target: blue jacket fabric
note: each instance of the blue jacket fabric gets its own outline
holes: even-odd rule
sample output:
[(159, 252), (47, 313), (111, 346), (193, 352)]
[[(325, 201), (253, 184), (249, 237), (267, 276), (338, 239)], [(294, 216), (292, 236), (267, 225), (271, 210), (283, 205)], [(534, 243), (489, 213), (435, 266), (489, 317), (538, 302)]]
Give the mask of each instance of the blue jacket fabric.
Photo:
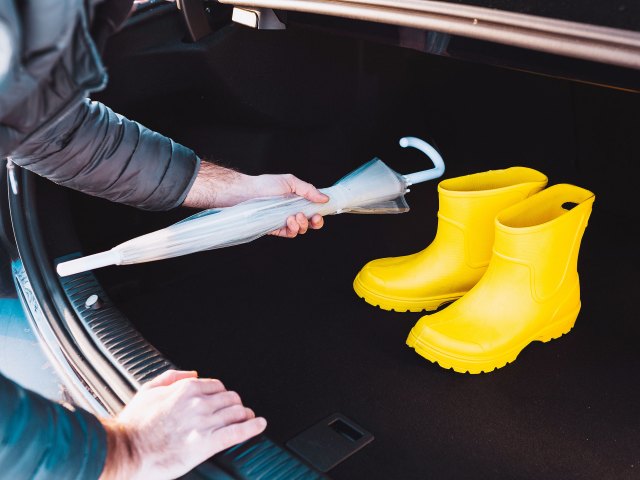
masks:
[(106, 458), (107, 447), (105, 430), (96, 418), (84, 410), (67, 408), (21, 387), (0, 374), (0, 477), (8, 479), (32, 479), (37, 480), (70, 479), (87, 480), (100, 478)]
[(101, 5), (99, 0), (0, 0), (0, 158), (8, 157), (15, 163), (57, 183), (93, 195), (148, 210), (168, 210), (182, 204), (197, 174), (200, 160), (193, 151), (110, 110), (106, 105), (86, 99), (90, 92), (99, 90), (106, 85), (107, 77), (94, 41), (89, 32), (96, 6), (103, 7), (123, 0), (107, 0)]

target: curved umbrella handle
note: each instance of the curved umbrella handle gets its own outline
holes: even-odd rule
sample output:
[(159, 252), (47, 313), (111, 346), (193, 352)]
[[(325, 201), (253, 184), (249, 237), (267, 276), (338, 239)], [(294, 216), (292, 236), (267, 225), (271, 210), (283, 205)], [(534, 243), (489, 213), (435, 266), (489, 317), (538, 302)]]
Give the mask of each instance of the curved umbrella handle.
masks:
[(436, 149), (426, 142), (416, 137), (404, 137), (400, 139), (400, 146), (404, 148), (411, 147), (418, 149), (428, 157), (434, 163), (434, 168), (417, 172), (411, 174), (403, 175), (406, 181), (408, 186), (437, 178), (443, 175), (445, 170), (445, 165), (443, 159)]

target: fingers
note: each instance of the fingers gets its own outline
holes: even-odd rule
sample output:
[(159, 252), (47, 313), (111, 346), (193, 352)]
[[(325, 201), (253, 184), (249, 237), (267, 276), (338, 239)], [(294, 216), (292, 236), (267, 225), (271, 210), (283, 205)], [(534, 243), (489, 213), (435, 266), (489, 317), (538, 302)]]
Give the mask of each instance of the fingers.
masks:
[(316, 187), (309, 183), (303, 181), (292, 175), (289, 174), (284, 176), (291, 188), (292, 193), (294, 193), (305, 198), (310, 201), (317, 203), (325, 203), (329, 200), (328, 196), (320, 192)]
[(265, 430), (267, 422), (264, 418), (258, 417), (240, 423), (236, 423), (217, 429), (212, 429), (212, 439), (219, 451), (224, 450), (239, 443), (243, 442), (261, 433)]
[(240, 397), (237, 393), (232, 391), (233, 392), (223, 392), (206, 397), (206, 402), (205, 404), (208, 411), (212, 413), (217, 413), (218, 411), (234, 405), (238, 405), (242, 406), (242, 402)]
[[(199, 414), (204, 416), (202, 422), (204, 428), (221, 428), (232, 423), (236, 423), (255, 418), (255, 413), (250, 409), (244, 406), (238, 392), (222, 390), (212, 394), (205, 392), (205, 387), (216, 389), (223, 388), (222, 383), (216, 380), (211, 380), (211, 382), (205, 382), (198, 380), (197, 383), (185, 381), (186, 386), (182, 386), (181, 390), (177, 395), (182, 395), (189, 394), (190, 389), (194, 395), (190, 398), (187, 409), (194, 414)], [(193, 392), (194, 387), (201, 391)]]
[(227, 390), (220, 380), (207, 378), (199, 379), (196, 371), (183, 371), (169, 370), (143, 385), (145, 389), (174, 385), (179, 383), (184, 392), (190, 394), (197, 394), (210, 395)]
[(323, 227), (324, 223), (323, 217), (318, 214), (314, 215), (309, 221), (303, 213), (299, 213), (294, 216), (287, 217), (286, 226), (281, 228), (282, 229), (274, 230), (268, 234), (286, 238), (294, 238), (299, 234), (305, 234), (309, 228), (314, 229), (319, 229)]
[(186, 380), (178, 392), (178, 395), (187, 395), (194, 392), (186, 406), (187, 411), (191, 414), (200, 416), (200, 427), (206, 429), (218, 429), (234, 423), (242, 422), (255, 418), (255, 413), (250, 409), (244, 406), (238, 393), (231, 391), (219, 391), (216, 393), (208, 394), (201, 391), (197, 392), (189, 391), (195, 388), (201, 390), (206, 386), (214, 388), (220, 388), (223, 384), (218, 381), (204, 382), (199, 380), (193, 381)]
[(184, 394), (191, 395), (211, 395), (226, 391), (226, 389), (222, 382), (216, 379), (204, 378), (205, 379), (187, 378), (175, 383), (177, 388)]
[(287, 218), (286, 224), (287, 232), (287, 236), (290, 238), (295, 238), (300, 230), (300, 226), (297, 221), (295, 216), (291, 216)]
[(163, 386), (167, 386), (172, 384), (180, 380), (191, 378), (197, 378), (198, 375), (196, 371), (189, 371), (167, 370), (153, 379), (145, 383), (142, 388), (148, 389)]
[(263, 431), (266, 426), (266, 421), (263, 419), (256, 419), (254, 411), (244, 406), (238, 394), (234, 392), (224, 392), (208, 397), (206, 405), (210, 409), (202, 421), (203, 427), (208, 429), (216, 439), (216, 441), (221, 443), (220, 449), (224, 449), (241, 442)]
[(216, 379), (197, 379), (197, 388), (201, 394), (209, 395), (225, 391), (226, 389), (224, 385), (220, 380)]
[(204, 420), (207, 429), (219, 429), (235, 423), (240, 423), (255, 418), (255, 414), (251, 409), (247, 408), (240, 404), (238, 404), (229, 406), (218, 411), (215, 414), (208, 417)]
[(309, 227), (309, 222), (305, 215), (303, 213), (299, 213), (295, 215), (295, 220), (298, 225), (299, 228), (298, 233), (301, 234), (305, 234), (307, 231)]
[(322, 228), (324, 224), (324, 220), (322, 216), (318, 214), (316, 214), (311, 218), (310, 223), (310, 228), (314, 229), (318, 229)]
[(285, 238), (295, 238), (300, 230), (300, 226), (297, 221), (295, 216), (289, 216), (286, 221), (286, 226), (272, 232), (269, 234)]

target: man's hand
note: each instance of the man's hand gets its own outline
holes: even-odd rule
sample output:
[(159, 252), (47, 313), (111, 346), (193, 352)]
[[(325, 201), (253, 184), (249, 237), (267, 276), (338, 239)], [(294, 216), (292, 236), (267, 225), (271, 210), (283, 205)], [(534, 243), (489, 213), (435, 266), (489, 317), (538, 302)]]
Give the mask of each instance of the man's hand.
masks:
[(238, 394), (227, 390), (219, 380), (197, 378), (196, 372), (170, 370), (145, 384), (120, 414), (113, 419), (103, 420), (108, 440), (107, 458), (101, 480), (126, 479), (173, 479), (186, 473), (216, 453), (246, 440), (262, 432), (266, 426), (265, 418), (256, 418), (253, 411), (244, 407)]
[[(207, 162), (203, 161), (196, 179), (184, 202), (184, 206), (196, 208), (210, 208), (231, 206), (253, 198), (273, 196), (293, 193), (316, 203), (325, 203), (330, 199), (320, 192), (312, 185), (299, 179), (291, 174), (250, 176)], [(286, 226), (270, 234), (284, 237), (293, 238), (299, 234), (304, 234), (309, 229), (320, 229), (323, 225), (323, 218), (319, 215), (314, 215), (310, 220), (300, 213), (287, 219)]]
[[(254, 186), (256, 197), (261, 196), (271, 196), (292, 193), (305, 198), (310, 201), (317, 203), (326, 203), (330, 198), (318, 191), (313, 185), (303, 181), (290, 174), (282, 175), (261, 175), (253, 178)], [(287, 217), (286, 226), (270, 234), (287, 238), (293, 238), (300, 234), (305, 234), (309, 228), (314, 229), (318, 229), (322, 228), (324, 222), (322, 216), (317, 214), (308, 220), (304, 214), (299, 213), (294, 216)]]

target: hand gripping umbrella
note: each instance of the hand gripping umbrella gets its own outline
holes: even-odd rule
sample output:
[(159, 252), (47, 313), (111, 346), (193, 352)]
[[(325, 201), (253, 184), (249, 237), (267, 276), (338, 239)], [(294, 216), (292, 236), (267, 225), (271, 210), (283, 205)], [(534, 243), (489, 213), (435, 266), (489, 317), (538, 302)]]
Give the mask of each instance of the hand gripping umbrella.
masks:
[(301, 212), (309, 218), (315, 214), (326, 215), (344, 213), (401, 213), (409, 210), (404, 197), (410, 185), (423, 182), (440, 177), (444, 172), (445, 167), (441, 156), (431, 145), (415, 137), (405, 137), (400, 140), (400, 146), (416, 148), (426, 154), (434, 164), (434, 168), (406, 175), (398, 174), (379, 159), (375, 158), (341, 179), (331, 187), (319, 190), (331, 198), (326, 204), (314, 203), (295, 195), (290, 195), (252, 199), (228, 208), (206, 210), (168, 227), (130, 240), (107, 251), (61, 263), (57, 267), (58, 275), (65, 276), (110, 265), (134, 264), (169, 258), (206, 250), (226, 247), (249, 242), (284, 226), (289, 216)]

